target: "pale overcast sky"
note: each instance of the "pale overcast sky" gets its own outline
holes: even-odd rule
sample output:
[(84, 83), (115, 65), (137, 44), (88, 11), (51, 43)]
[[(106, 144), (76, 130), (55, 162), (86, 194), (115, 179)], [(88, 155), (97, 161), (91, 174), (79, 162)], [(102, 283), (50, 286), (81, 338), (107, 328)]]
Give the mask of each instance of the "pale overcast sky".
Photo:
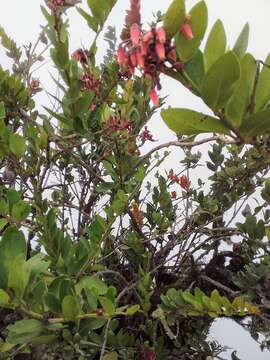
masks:
[[(251, 26), (249, 51), (258, 59), (264, 59), (270, 50), (269, 36), (270, 32), (270, 0), (205, 0), (208, 6), (209, 14), (209, 22), (208, 31), (213, 23), (219, 18), (224, 22), (230, 45), (232, 45), (247, 20)], [(0, 25), (20, 44), (25, 44), (31, 41), (34, 42), (40, 30), (40, 24), (45, 24), (39, 6), (44, 2), (41, 0), (1, 0)], [(218, 320), (211, 335), (225, 345), (238, 349), (238, 356), (243, 360), (266, 360), (270, 358), (269, 352), (261, 353), (257, 345), (247, 333), (238, 330), (237, 325), (227, 320)], [(163, 83), (162, 95), (169, 95), (167, 102), (168, 105), (179, 107), (189, 107), (195, 110), (206, 111), (204, 104), (198, 99), (191, 95), (177, 83), (166, 79)], [(71, 50), (89, 44), (91, 37), (89, 30), (79, 18), (75, 11), (71, 11)], [(174, 139), (174, 135), (170, 133), (157, 114), (151, 122), (150, 127), (156, 137), (162, 142)], [(115, 25), (119, 30), (123, 21), (125, 10), (129, 4), (129, 0), (118, 0), (107, 25)], [(142, 1), (143, 18), (149, 20), (152, 12), (159, 10), (166, 10), (171, 0)], [(43, 84), (50, 83), (48, 65), (41, 69), (41, 79)], [(5, 67), (10, 63), (3, 57), (3, 51), (0, 50), (1, 65)], [(187, 8), (193, 5), (198, 1), (192, 0), (187, 0)], [(42, 93), (37, 100), (47, 101)], [(102, 42), (100, 51), (104, 52), (104, 47)]]

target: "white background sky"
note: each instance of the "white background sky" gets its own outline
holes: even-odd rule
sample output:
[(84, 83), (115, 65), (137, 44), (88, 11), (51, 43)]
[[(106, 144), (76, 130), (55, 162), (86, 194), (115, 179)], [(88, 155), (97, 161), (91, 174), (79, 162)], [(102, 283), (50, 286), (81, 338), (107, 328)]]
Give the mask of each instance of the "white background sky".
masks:
[[(270, 0), (205, 0), (208, 6), (209, 14), (209, 21), (208, 32), (214, 22), (219, 18), (224, 22), (229, 44), (231, 47), (245, 23), (249, 22), (251, 29), (249, 51), (258, 59), (264, 59), (270, 50), (270, 43), (269, 39), (270, 31)], [(7, 33), (20, 44), (26, 44), (30, 42), (34, 42), (40, 30), (40, 24), (45, 24), (40, 9), (43, 0), (1, 0), (0, 25), (4, 27)], [(256, 344), (251, 340), (248, 334), (238, 330), (238, 326), (230, 321), (218, 321), (214, 326), (213, 337), (217, 338), (221, 343), (238, 349), (238, 355), (243, 360), (268, 360), (270, 357), (269, 353), (261, 353)], [(177, 83), (172, 80), (165, 80), (163, 84), (162, 95), (169, 95), (166, 104), (177, 107), (189, 107), (195, 110), (206, 111), (204, 104), (198, 99), (191, 95)], [(71, 11), (71, 51), (83, 45), (87, 48), (90, 42), (92, 35), (76, 13)], [(166, 10), (171, 0), (142, 0), (143, 17), (146, 21), (151, 19), (151, 13), (160, 10)], [(118, 0), (107, 25), (116, 25), (119, 33), (124, 18), (125, 10), (129, 4), (129, 0)], [(156, 138), (163, 142), (175, 138), (162, 123), (157, 113), (151, 122), (150, 127)], [(50, 83), (48, 68), (51, 64), (47, 64), (40, 72), (41, 79), (43, 84)], [(10, 63), (4, 58), (4, 52), (0, 50), (0, 64), (6, 68)], [(192, 0), (187, 0), (187, 8), (193, 5), (198, 1)], [(44, 95), (40, 95), (37, 100), (48, 101)], [(104, 47), (102, 42), (99, 50), (104, 53)], [(87, 0), (83, 0), (84, 5)]]

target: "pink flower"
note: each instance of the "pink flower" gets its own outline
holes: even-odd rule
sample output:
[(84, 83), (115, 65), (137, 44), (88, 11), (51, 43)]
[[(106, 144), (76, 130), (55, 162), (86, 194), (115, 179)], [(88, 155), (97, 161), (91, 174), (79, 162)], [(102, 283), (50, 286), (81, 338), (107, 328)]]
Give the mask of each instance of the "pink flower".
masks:
[(137, 66), (137, 56), (135, 51), (134, 54), (133, 52), (130, 56), (130, 59), (131, 63), (134, 68)]
[(159, 98), (155, 88), (152, 88), (151, 92), (150, 93), (150, 98), (153, 103), (154, 106), (158, 106), (159, 104)]
[(153, 39), (153, 32), (151, 31), (149, 31), (144, 35), (143, 40), (143, 41), (147, 43)]
[(166, 35), (165, 31), (163, 27), (161, 27), (156, 30), (157, 38), (158, 39), (160, 43), (164, 44), (166, 41)]
[(139, 44), (141, 32), (141, 29), (139, 25), (135, 23), (135, 24), (132, 25), (130, 29), (130, 38), (132, 42), (133, 46), (138, 46)]
[(159, 42), (156, 42), (155, 47), (156, 54), (157, 54), (159, 59), (162, 61), (165, 59), (165, 48), (163, 44)]
[(127, 55), (124, 49), (120, 46), (119, 45), (117, 52), (117, 56), (118, 62), (120, 66), (125, 66), (127, 64), (128, 60)]
[(193, 39), (194, 37), (191, 26), (186, 22), (181, 26), (180, 30), (184, 37), (189, 40)]
[(143, 55), (147, 55), (148, 50), (148, 46), (146, 42), (143, 41), (141, 44), (141, 54)]
[(137, 63), (140, 68), (144, 68), (144, 59), (143, 55), (139, 52), (138, 53), (137, 51), (136, 56)]

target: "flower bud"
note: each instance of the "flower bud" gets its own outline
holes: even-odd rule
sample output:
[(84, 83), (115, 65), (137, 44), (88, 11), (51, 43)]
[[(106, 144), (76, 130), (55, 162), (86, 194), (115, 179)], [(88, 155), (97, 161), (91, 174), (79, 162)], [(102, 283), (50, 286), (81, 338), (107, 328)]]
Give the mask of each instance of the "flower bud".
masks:
[(139, 45), (141, 30), (139, 25), (135, 23), (135, 24), (132, 25), (130, 29), (130, 38), (133, 45), (133, 46), (137, 46)]
[(194, 37), (191, 26), (186, 22), (181, 26), (180, 30), (184, 37), (189, 40), (193, 39)]
[(154, 106), (158, 106), (159, 104), (159, 98), (155, 88), (153, 88), (150, 93), (150, 98), (153, 103)]

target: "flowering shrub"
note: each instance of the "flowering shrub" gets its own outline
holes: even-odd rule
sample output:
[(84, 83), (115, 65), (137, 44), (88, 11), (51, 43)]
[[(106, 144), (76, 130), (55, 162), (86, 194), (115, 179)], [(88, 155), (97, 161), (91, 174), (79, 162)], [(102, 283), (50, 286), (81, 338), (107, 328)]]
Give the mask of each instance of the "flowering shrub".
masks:
[[(265, 61), (257, 60), (247, 52), (249, 26), (245, 26), (235, 44), (228, 49), (224, 27), (219, 19), (214, 25), (202, 50), (201, 44), (207, 28), (207, 8), (204, 1), (200, 1), (188, 12), (184, 0), (173, 0), (164, 14), (157, 14), (150, 26), (146, 28), (141, 22), (141, 5), (139, 0), (131, 0), (120, 40), (116, 39), (114, 29), (110, 27), (104, 35), (110, 47), (101, 65), (97, 61), (97, 39), (103, 32), (107, 19), (117, 0), (87, 0), (88, 11), (80, 7), (77, 0), (47, 0), (41, 9), (47, 23), (34, 46), (19, 47), (0, 27), (0, 38), (12, 63), (12, 72), (0, 68), (0, 158), (0, 359), (70, 359), (113, 360), (214, 359), (222, 352), (222, 347), (206, 337), (215, 318), (230, 317), (247, 329), (263, 350), (269, 351), (269, 263), (270, 181), (268, 177), (270, 162), (269, 150), (270, 114), (270, 55)], [(158, 92), (161, 88), (161, 74), (177, 81), (195, 96), (200, 97), (209, 108), (209, 116), (191, 109), (166, 107)], [(47, 89), (33, 73), (33, 66), (48, 57), (47, 49), (59, 75), (54, 80), (57, 87), (56, 95), (50, 94), (53, 106), (39, 106), (36, 94)], [(78, 13), (96, 35), (94, 41), (86, 48), (70, 49), (67, 16), (71, 7), (75, 7)], [(148, 122), (157, 110), (166, 125), (176, 134), (176, 140), (157, 145)], [(166, 165), (167, 154), (177, 148), (179, 163)], [(204, 158), (196, 149), (204, 150), (203, 144), (209, 144)], [(203, 178), (201, 168), (207, 169), (207, 178)]]

